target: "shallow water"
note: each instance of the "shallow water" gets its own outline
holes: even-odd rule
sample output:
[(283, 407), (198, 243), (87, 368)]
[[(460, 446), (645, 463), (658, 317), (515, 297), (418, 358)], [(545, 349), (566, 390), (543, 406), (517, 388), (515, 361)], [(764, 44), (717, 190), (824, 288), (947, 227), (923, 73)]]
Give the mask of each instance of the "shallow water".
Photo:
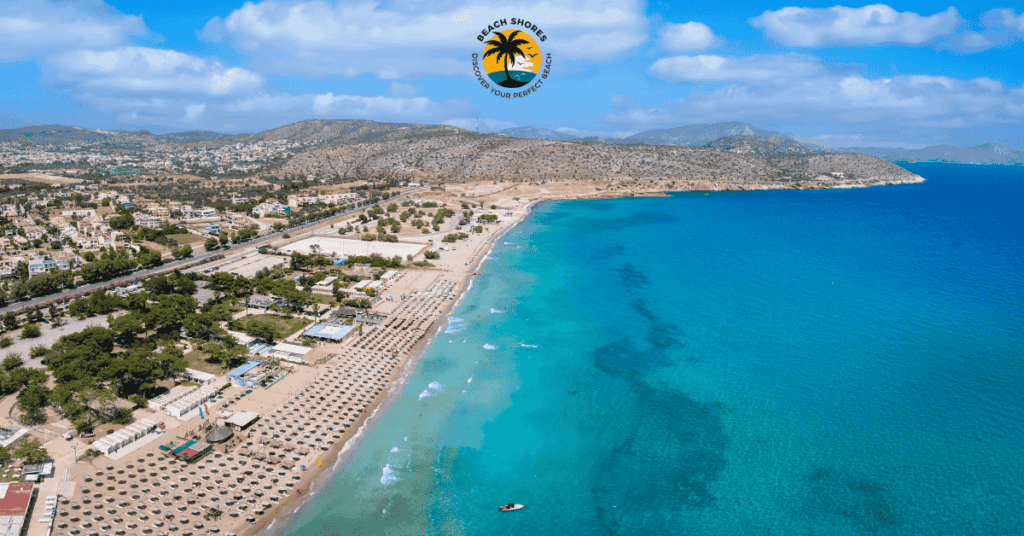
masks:
[[(288, 524), (285, 534), (722, 534), (953, 534), (1002, 535), (1024, 533), (1024, 420), (1023, 413), (1024, 223), (1016, 205), (1024, 196), (1024, 169), (981, 166), (907, 165), (929, 180), (923, 184), (836, 191), (687, 194), (658, 198), (547, 203), (499, 242), (478, 279), (399, 397), (353, 450), (352, 458)], [(501, 514), (496, 507), (513, 501), (528, 505), (521, 512)]]

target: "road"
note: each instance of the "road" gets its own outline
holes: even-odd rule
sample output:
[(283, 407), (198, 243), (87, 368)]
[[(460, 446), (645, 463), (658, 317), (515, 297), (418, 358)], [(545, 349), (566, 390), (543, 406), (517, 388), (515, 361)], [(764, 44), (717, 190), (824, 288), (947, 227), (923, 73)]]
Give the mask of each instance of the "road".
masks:
[(297, 236), (295, 233), (347, 218), (378, 205), (391, 203), (413, 194), (427, 190), (427, 188), (418, 188), (372, 204), (367, 204), (329, 218), (259, 235), (251, 241), (225, 249), (207, 252), (185, 259), (165, 263), (159, 267), (136, 271), (130, 274), (102, 282), (80, 286), (57, 293), (12, 304), (0, 309), (0, 316), (9, 312), (19, 312), (71, 296), (90, 292), (107, 287), (116, 286), (148, 276), (173, 270), (189, 264), (200, 262), (218, 255), (224, 255), (224, 263), (244, 256), (243, 250), (258, 247), (280, 238), (285, 234), (289, 234), (292, 239), (313, 235), (312, 230)]

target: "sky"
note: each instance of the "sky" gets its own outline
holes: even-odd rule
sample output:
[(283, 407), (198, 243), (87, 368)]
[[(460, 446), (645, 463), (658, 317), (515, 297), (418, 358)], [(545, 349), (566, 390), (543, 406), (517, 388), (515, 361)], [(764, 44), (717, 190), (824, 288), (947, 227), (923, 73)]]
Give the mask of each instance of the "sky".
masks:
[[(743, 121), (759, 127), (809, 137), (834, 147), (889, 146), (915, 148), (942, 143), (965, 146), (991, 141), (1024, 150), (1024, 1), (906, 2), (837, 5), (829, 2), (643, 2), (632, 0), (528, 0), (498, 3), (475, 0), (287, 1), (0, 0), (0, 129), (51, 123), (119, 130), (256, 132), (307, 119), (348, 119), (452, 125), (492, 132), (515, 126), (536, 126), (582, 136), (622, 137), (646, 130), (724, 121)], [(543, 32), (542, 53), (552, 55), (550, 74), (536, 92), (515, 100), (497, 97), (481, 86), (473, 72), (470, 55), (484, 51), (478, 37), (494, 20), (528, 19)]]

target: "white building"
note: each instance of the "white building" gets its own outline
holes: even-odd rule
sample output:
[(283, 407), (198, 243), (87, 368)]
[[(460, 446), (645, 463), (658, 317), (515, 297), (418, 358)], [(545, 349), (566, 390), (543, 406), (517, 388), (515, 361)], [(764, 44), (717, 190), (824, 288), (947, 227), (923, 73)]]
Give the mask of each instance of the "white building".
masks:
[(286, 361), (303, 364), (311, 364), (305, 357), (315, 348), (288, 343), (279, 343), (263, 354), (265, 356)]

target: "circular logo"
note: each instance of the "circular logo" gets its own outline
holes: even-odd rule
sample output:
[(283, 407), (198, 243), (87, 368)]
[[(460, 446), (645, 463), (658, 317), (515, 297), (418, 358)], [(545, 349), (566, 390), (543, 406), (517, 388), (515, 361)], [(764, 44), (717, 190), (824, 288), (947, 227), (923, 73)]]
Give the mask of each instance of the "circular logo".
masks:
[(541, 51), (538, 44), (530, 34), (519, 30), (507, 30), (493, 33), (491, 37), (485, 44), (482, 60), (484, 70), (492, 81), (502, 87), (510, 89), (520, 88), (529, 84), (539, 73), (542, 61)]
[(552, 53), (542, 53), (539, 44), (547, 40), (548, 36), (535, 24), (523, 18), (498, 19), (479, 32), (475, 37), (483, 46), (482, 52), (472, 54), (473, 73), (481, 86), (500, 98), (515, 99), (526, 97), (540, 89), (551, 73)]

